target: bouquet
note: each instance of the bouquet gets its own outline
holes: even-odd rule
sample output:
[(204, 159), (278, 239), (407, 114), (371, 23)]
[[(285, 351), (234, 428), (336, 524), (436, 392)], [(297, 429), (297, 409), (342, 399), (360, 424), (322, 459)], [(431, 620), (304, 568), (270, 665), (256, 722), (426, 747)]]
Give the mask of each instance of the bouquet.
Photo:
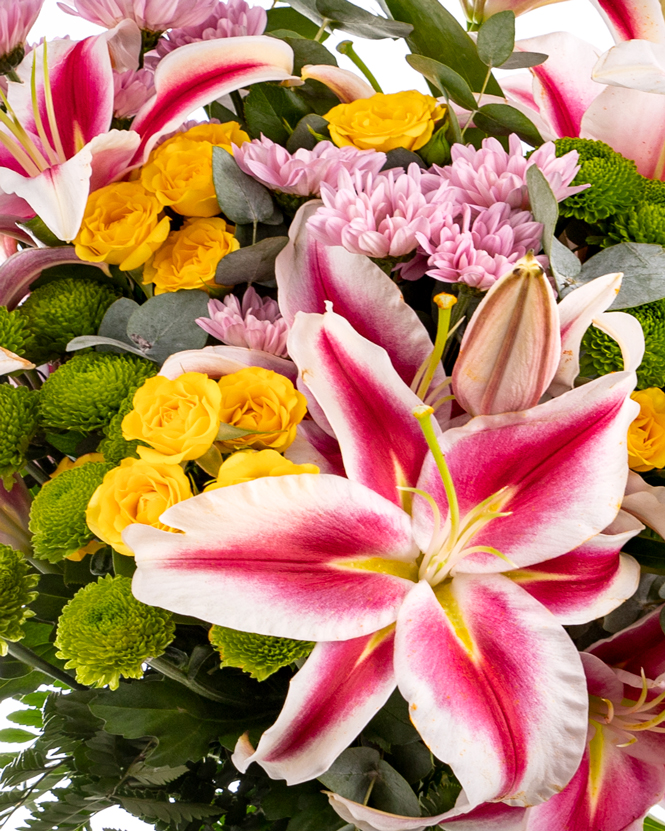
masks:
[[(515, 42), (515, 16), (543, 2), (466, 2), (467, 32), (437, 0), (385, 0), (376, 16), (344, 0), (297, 0), (265, 11), (242, 0), (66, 1), (63, 8), (105, 28), (100, 36), (26, 43), (41, 0), (0, 0), (0, 227), (4, 260), (0, 268), (0, 697), (18, 702), (0, 741), (31, 743), (0, 757), (0, 819), (23, 807), (30, 831), (88, 829), (95, 813), (116, 805), (165, 831), (423, 831), (626, 831), (664, 827), (645, 816), (665, 795), (665, 372), (665, 240), (663, 14), (652, 1), (598, 0), (618, 44), (602, 56), (573, 35), (557, 33)], [(360, 38), (405, 38), (410, 66), (425, 77), (431, 94), (408, 89), (385, 95), (350, 40), (337, 45), (358, 70), (341, 69), (325, 41), (334, 29)]]

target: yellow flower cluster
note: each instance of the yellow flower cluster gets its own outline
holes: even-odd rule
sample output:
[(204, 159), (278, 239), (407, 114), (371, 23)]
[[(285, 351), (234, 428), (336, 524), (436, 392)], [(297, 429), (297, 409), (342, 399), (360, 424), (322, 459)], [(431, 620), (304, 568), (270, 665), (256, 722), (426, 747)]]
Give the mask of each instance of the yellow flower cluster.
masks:
[(628, 441), (629, 467), (633, 470), (642, 472), (665, 467), (665, 392), (657, 388), (650, 388), (634, 392), (630, 397), (640, 405), (640, 412), (631, 424), (628, 431)]

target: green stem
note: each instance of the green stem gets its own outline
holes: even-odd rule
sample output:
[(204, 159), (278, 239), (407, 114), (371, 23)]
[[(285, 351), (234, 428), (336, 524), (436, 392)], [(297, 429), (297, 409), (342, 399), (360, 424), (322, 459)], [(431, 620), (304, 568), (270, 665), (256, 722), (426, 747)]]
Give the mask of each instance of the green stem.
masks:
[(461, 133), (462, 139), (466, 131), (470, 125), (475, 115), (479, 110), (481, 106), (481, 101), (486, 89), (492, 74), (492, 67), (488, 67), (488, 69), (484, 81), (477, 100), (477, 105), (474, 110), (471, 111), (467, 122)]
[(35, 462), (29, 461), (26, 464), (25, 468), (31, 477), (36, 480), (40, 484), (44, 484), (49, 481), (50, 478)]
[(194, 692), (210, 700), (226, 704), (245, 705), (246, 701), (229, 696), (210, 688), (191, 678), (184, 672), (163, 657), (156, 658), (150, 658), (147, 662), (151, 667), (165, 676), (187, 687)]
[(323, 36), (327, 27), (331, 21), (328, 17), (324, 17), (321, 25), (313, 41), (319, 42)]
[(353, 47), (353, 43), (349, 39), (339, 43), (336, 48), (338, 52), (347, 56), (360, 70), (365, 76), (374, 90), (381, 94), (383, 91), (377, 80), (362, 59), (358, 56)]
[(450, 324), (451, 310), (457, 302), (457, 297), (444, 293), (440, 293), (433, 298), (439, 310), (437, 331), (434, 348), (430, 357), (427, 369), (417, 391), (418, 397), (424, 401), (437, 368), (440, 364), (448, 335)]
[(62, 569), (59, 564), (51, 563), (42, 559), (31, 557), (27, 557), (28, 560), (33, 567), (42, 574), (62, 574)]
[(234, 106), (238, 120), (242, 127), (246, 127), (246, 124), (244, 112), (244, 105), (242, 97), (239, 92), (236, 90), (229, 93)]
[(8, 645), (8, 653), (17, 660), (40, 671), (65, 684), (75, 690), (84, 691), (89, 688), (78, 683), (69, 673), (54, 666), (20, 643), (10, 643)]
[(9, 71), (5, 73), (7, 78), (13, 82), (22, 83), (21, 79), (18, 75), (14, 69), (10, 69)]

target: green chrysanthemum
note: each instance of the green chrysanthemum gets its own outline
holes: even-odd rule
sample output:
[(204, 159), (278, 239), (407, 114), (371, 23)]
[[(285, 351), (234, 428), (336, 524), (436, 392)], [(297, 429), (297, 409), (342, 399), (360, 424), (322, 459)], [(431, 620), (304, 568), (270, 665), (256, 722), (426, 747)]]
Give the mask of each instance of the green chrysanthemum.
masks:
[(29, 565), (23, 555), (8, 546), (0, 544), (0, 656), (7, 655), (7, 642), (16, 642), (22, 639), (24, 635), (22, 625), (27, 618), (34, 616), (34, 612), (26, 607), (37, 597), (37, 592), (33, 591), (39, 580), (39, 575), (29, 573)]
[(42, 363), (56, 356), (65, 354), (67, 343), (76, 336), (96, 334), (106, 311), (120, 294), (114, 286), (90, 280), (63, 277), (33, 291), (20, 309), (33, 339), (28, 357), (36, 363)]
[(30, 442), (36, 432), (38, 423), (37, 418), (39, 393), (23, 387), (15, 387), (8, 384), (0, 384), (0, 478), (6, 479), (25, 465), (26, 461), (26, 455)]
[(128, 457), (139, 458), (136, 449), (139, 444), (138, 440), (127, 441), (122, 434), (122, 420), (133, 408), (134, 389), (122, 403), (118, 412), (104, 429), (104, 438), (97, 448), (98, 452), (102, 453), (105, 459), (114, 465), (119, 465), (123, 459)]
[(628, 211), (642, 198), (646, 180), (638, 173), (635, 162), (625, 158), (602, 142), (577, 138), (562, 138), (555, 141), (557, 158), (575, 149), (579, 154), (580, 170), (573, 181), (573, 186), (588, 183), (592, 186), (575, 195), (569, 197), (559, 204), (561, 216), (571, 216), (593, 225), (611, 216)]
[(665, 203), (642, 202), (633, 209), (616, 217), (606, 243), (611, 245), (627, 241), (665, 245)]
[(88, 503), (97, 487), (101, 484), (105, 474), (114, 466), (103, 462), (90, 462), (61, 473), (42, 487), (31, 506), (29, 528), (33, 535), (32, 544), (37, 557), (55, 562), (75, 552), (92, 540), (94, 535), (87, 526), (85, 514)]
[(31, 346), (31, 336), (25, 319), (19, 310), (14, 311), (10, 311), (4, 306), (0, 306), (0, 346), (22, 357)]
[(220, 626), (214, 625), (209, 632), (209, 638), (212, 644), (219, 653), (222, 667), (238, 667), (260, 681), (264, 680), (282, 667), (286, 666), (298, 659), (308, 656), (314, 647), (312, 642), (267, 636), (243, 632)]
[[(637, 371), (637, 389), (665, 386), (665, 299), (633, 308), (622, 310), (632, 315), (638, 319), (643, 329), (646, 349), (642, 362)], [(580, 363), (582, 376), (593, 377), (624, 369), (620, 347), (614, 340), (593, 325), (587, 331), (582, 342), (582, 350)]]
[(41, 389), (40, 412), (43, 423), (49, 427), (77, 430), (87, 432), (102, 428), (109, 423), (126, 397), (146, 380), (157, 373), (157, 366), (152, 362), (135, 356), (109, 353), (88, 353), (75, 356), (49, 377)]
[(143, 674), (142, 665), (147, 659), (160, 656), (175, 636), (175, 626), (170, 612), (140, 603), (131, 593), (131, 578), (106, 576), (95, 583), (90, 583), (76, 593), (64, 608), (59, 620), (55, 642), (58, 657), (67, 661), (66, 668), (75, 668), (77, 681), (85, 685), (99, 687), (107, 685), (113, 690), (118, 689), (120, 677), (141, 678)]

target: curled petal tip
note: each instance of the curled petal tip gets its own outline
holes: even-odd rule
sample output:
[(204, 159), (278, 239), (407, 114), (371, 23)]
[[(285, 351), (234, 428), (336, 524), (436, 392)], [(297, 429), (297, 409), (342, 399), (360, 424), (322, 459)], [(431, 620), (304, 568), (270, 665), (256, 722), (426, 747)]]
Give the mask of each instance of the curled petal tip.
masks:
[(309, 79), (320, 81), (332, 90), (342, 103), (350, 103), (358, 99), (372, 97), (376, 91), (366, 82), (354, 73), (336, 66), (324, 65), (308, 65), (303, 67), (301, 74), (303, 81)]

